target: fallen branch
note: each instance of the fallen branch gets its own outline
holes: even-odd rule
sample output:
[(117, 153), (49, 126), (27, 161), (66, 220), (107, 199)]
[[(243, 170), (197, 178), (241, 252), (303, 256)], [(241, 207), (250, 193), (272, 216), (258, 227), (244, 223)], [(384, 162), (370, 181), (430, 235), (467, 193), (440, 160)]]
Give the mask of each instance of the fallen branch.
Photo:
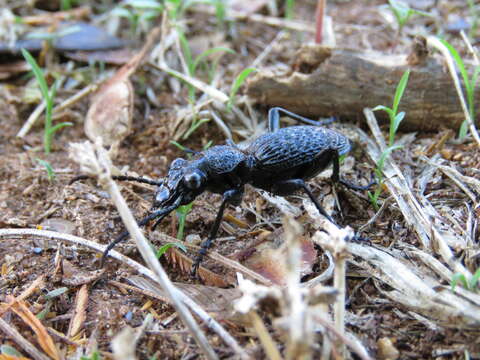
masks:
[[(333, 116), (345, 117), (354, 120), (365, 121), (362, 115), (363, 108), (392, 104), (396, 87), (403, 73), (410, 67), (411, 71), (408, 87), (402, 99), (401, 110), (407, 114), (401, 125), (403, 129), (432, 131), (443, 127), (458, 129), (465, 119), (465, 115), (459, 102), (457, 92), (452, 84), (451, 76), (444, 70), (443, 64), (432, 57), (424, 56), (428, 49), (416, 47), (411, 55), (387, 55), (371, 52), (360, 52), (343, 49), (333, 49), (328, 47), (309, 45), (299, 50), (290, 73), (282, 75), (273, 74), (267, 70), (260, 71), (248, 81), (248, 95), (260, 103), (272, 106), (282, 106), (294, 112), (310, 117)], [(480, 102), (480, 91), (477, 86), (475, 94), (475, 102)], [(379, 112), (379, 120), (387, 120), (386, 114)]]

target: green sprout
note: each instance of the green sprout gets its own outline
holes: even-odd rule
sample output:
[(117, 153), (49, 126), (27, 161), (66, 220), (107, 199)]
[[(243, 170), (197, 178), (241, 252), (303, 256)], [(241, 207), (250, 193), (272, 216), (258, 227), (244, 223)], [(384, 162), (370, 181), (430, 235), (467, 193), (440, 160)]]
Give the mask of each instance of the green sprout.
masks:
[(230, 110), (234, 104), (236, 94), (241, 86), (242, 86), (248, 76), (252, 73), (257, 71), (257, 69), (255, 68), (247, 68), (238, 74), (233, 83), (231, 87), (228, 103), (227, 105)]
[(73, 125), (72, 123), (64, 122), (52, 126), (53, 108), (57, 84), (55, 81), (49, 89), (43, 72), (40, 68), (35, 60), (26, 49), (22, 49), (22, 54), (31, 67), (39, 86), (46, 105), (45, 112), (44, 148), (45, 152), (48, 155), (51, 151), (52, 140), (55, 133), (57, 131), (64, 127)]
[[(206, 61), (210, 55), (221, 52), (226, 53), (235, 54), (235, 51), (231, 49), (223, 47), (217, 47), (210, 49), (206, 50), (194, 58), (191, 51), (188, 41), (184, 34), (179, 29), (178, 32), (179, 39), (186, 65), (188, 74), (191, 77), (195, 77), (198, 69), (202, 65), (207, 65)], [(195, 103), (195, 87), (188, 83), (188, 96), (189, 100), (192, 104)], [(216, 70), (220, 58), (216, 59), (209, 68), (209, 82), (213, 79), (213, 75)]]
[(369, 192), (367, 194), (371, 203), (374, 207), (377, 212), (379, 210), (378, 201), (379, 197), (383, 190), (384, 179), (383, 175), (384, 165), (385, 161), (392, 151), (402, 148), (402, 145), (395, 145), (385, 149), (385, 151), (381, 154), (380, 158), (377, 163), (376, 169), (374, 171), (377, 184), (375, 191), (373, 193)]
[(383, 190), (384, 180), (385, 180), (383, 175), (384, 165), (387, 158), (393, 151), (403, 147), (400, 145), (394, 145), (394, 141), (396, 133), (401, 122), (405, 116), (405, 112), (398, 112), (399, 106), (407, 85), (410, 73), (408, 69), (402, 76), (397, 86), (394, 97), (392, 108), (386, 106), (380, 105), (374, 108), (373, 111), (382, 110), (388, 114), (390, 121), (388, 147), (383, 152), (378, 160), (376, 168), (374, 172), (377, 183), (377, 187), (373, 193), (368, 192), (368, 196), (372, 204), (377, 211), (379, 210), (378, 200)]
[(182, 240), (184, 236), (184, 230), (185, 226), (186, 218), (188, 214), (191, 210), (193, 206), (193, 202), (186, 205), (180, 206), (176, 211), (178, 218), (178, 224), (177, 239)]
[(54, 180), (56, 175), (50, 163), (47, 161), (40, 159), (36, 158), (36, 161), (46, 169), (48, 181), (51, 182)]
[(425, 12), (418, 10), (410, 8), (408, 4), (401, 1), (395, 0), (388, 0), (389, 7), (396, 19), (398, 26), (398, 31), (397, 35), (400, 35), (404, 27), (408, 21), (413, 15), (432, 16)]
[[(455, 48), (449, 43), (445, 39), (440, 39), (443, 45), (447, 48), (454, 60), (459, 70), (462, 77), (466, 93), (467, 104), (470, 117), (475, 122), (475, 89), (480, 71), (480, 66), (476, 65), (470, 78), (463, 61), (461, 57)], [(468, 129), (468, 124), (467, 120), (464, 120), (460, 128), (459, 133), (459, 139), (464, 139), (467, 133)]]
[(402, 76), (397, 86), (395, 94), (392, 108), (385, 106), (381, 105), (374, 107), (373, 111), (381, 110), (386, 111), (388, 115), (390, 120), (389, 139), (389, 146), (393, 146), (394, 138), (399, 126), (401, 122), (405, 116), (405, 112), (397, 113), (399, 105), (405, 91), (408, 81), (410, 73), (409, 68)]
[(153, 0), (130, 0), (124, 2), (120, 5), (112, 10), (112, 14), (121, 17), (125, 18), (129, 21), (132, 34), (136, 33), (140, 25), (150, 24), (152, 21), (160, 16), (164, 8), (163, 3)]
[(102, 358), (99, 351), (98, 350), (94, 350), (90, 355), (85, 356), (81, 356), (80, 359), (81, 360), (101, 360)]
[(475, 273), (474, 273), (470, 279), (467, 279), (465, 275), (460, 273), (456, 273), (452, 276), (451, 283), (451, 288), (452, 292), (454, 292), (456, 287), (460, 282), (464, 288), (471, 291), (477, 292), (478, 288), (478, 285), (480, 277), (480, 268), (478, 268)]

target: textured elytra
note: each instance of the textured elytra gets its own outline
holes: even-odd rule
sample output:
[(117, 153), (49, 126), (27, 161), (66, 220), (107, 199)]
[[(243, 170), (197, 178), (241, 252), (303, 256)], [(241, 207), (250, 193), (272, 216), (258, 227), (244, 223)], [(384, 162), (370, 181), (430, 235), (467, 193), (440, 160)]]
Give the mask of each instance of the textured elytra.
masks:
[(252, 142), (245, 151), (254, 155), (258, 165), (265, 170), (281, 170), (301, 165), (310, 162), (323, 152), (330, 150), (338, 151), (339, 156), (347, 153), (350, 149), (350, 142), (344, 135), (329, 129), (319, 127), (305, 126), (294, 126), (280, 129), (273, 133), (269, 133), (261, 136)]
[(234, 170), (237, 165), (241, 162), (245, 160), (245, 155), (238, 149), (234, 147), (226, 145), (218, 145), (220, 146), (215, 146), (202, 153), (202, 157), (200, 161), (204, 164), (204, 170), (208, 173), (217, 175), (230, 172)]

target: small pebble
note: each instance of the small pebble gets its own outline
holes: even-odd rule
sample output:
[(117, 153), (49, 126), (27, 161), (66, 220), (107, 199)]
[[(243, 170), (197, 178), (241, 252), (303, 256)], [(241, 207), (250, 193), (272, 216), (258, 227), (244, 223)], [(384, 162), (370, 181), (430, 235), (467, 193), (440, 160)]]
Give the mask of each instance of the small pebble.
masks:
[(43, 248), (39, 247), (35, 247), (34, 246), (33, 251), (36, 255), (40, 255), (43, 251)]

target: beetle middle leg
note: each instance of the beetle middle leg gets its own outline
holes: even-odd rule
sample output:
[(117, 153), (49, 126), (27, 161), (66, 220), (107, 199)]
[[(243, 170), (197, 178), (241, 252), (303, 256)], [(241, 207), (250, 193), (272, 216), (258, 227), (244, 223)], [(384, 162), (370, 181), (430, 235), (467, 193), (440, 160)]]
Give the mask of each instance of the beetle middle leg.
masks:
[(322, 121), (318, 121), (306, 118), (280, 107), (274, 107), (269, 110), (268, 117), (269, 132), (274, 132), (280, 128), (280, 113), (282, 113), (293, 119), (298, 120), (304, 123), (315, 126), (323, 126), (331, 123), (336, 119), (330, 118)]
[(203, 259), (211, 245), (212, 241), (216, 238), (223, 216), (225, 209), (228, 204), (239, 205), (242, 199), (243, 195), (243, 189), (235, 189), (226, 191), (223, 195), (223, 200), (221, 205), (219, 209), (215, 220), (208, 237), (201, 245), (201, 247), (194, 262), (192, 266), (191, 273), (192, 276), (195, 277), (198, 269)]
[(319, 212), (331, 222), (336, 225), (336, 223), (332, 217), (325, 211), (316, 198), (308, 186), (303, 179), (291, 179), (275, 183), (269, 190), (273, 193), (282, 196), (291, 194), (298, 190), (304, 190)]
[(369, 188), (377, 182), (373, 179), (370, 183), (365, 186), (361, 186), (353, 184), (342, 179), (341, 178), (339, 172), (340, 165), (340, 161), (338, 152), (333, 153), (333, 170), (332, 177), (331, 177), (334, 182), (338, 182), (350, 189), (357, 190), (366, 190), (371, 189)]

